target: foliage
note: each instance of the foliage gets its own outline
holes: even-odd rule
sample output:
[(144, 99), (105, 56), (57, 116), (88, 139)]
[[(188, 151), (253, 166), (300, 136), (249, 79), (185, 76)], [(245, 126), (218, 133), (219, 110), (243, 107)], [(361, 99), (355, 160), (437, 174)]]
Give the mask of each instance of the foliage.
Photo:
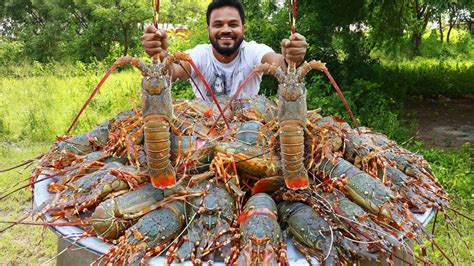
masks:
[[(474, 166), (471, 161), (474, 157), (474, 148), (471, 143), (467, 143), (458, 149), (444, 150), (438, 148), (428, 149), (423, 149), (423, 143), (419, 141), (410, 142), (406, 145), (409, 150), (418, 151), (429, 163), (434, 174), (449, 194), (451, 199), (451, 205), (458, 211), (471, 217), (474, 210)], [(472, 262), (472, 250), (465, 244), (473, 242), (472, 222), (465, 219), (448, 210), (449, 215), (455, 219), (456, 223), (456, 230), (448, 223), (444, 221), (443, 216), (440, 212), (437, 218), (434, 218), (426, 228), (432, 228), (435, 226), (435, 240), (447, 254), (457, 254), (450, 257), (456, 265), (465, 265)], [(439, 251), (435, 250), (429, 250), (429, 255), (437, 265), (441, 265), (446, 264), (446, 260)], [(427, 247), (431, 245), (427, 240), (426, 243)], [(459, 235), (455, 232), (458, 231)]]
[(400, 102), (405, 102), (411, 96), (423, 96), (429, 98), (437, 97), (440, 95), (447, 95), (453, 97), (459, 97), (463, 95), (474, 93), (474, 66), (473, 62), (464, 62), (460, 60), (447, 60), (441, 61), (433, 59), (415, 58), (416, 60), (392, 62), (377, 67), (377, 71), (376, 80), (385, 87), (390, 96)]
[(9, 41), (3, 38), (0, 38), (0, 57), (2, 65), (6, 65), (10, 62), (15, 62), (19, 60), (22, 49), (23, 49), (22, 44), (16, 41)]
[[(403, 124), (395, 107), (397, 104), (394, 100), (387, 97), (383, 97), (384, 92), (378, 84), (365, 80), (356, 80), (351, 86), (350, 90), (345, 87), (341, 88), (350, 107), (356, 118), (360, 124), (371, 128), (377, 131), (386, 134), (392, 139), (403, 141), (409, 138), (410, 134), (409, 128)], [(314, 109), (321, 108), (322, 115), (334, 115), (342, 118), (347, 121), (351, 121), (349, 116), (342, 102), (325, 77), (319, 76), (313, 78), (307, 86), (308, 94), (308, 109)]]
[[(76, 61), (89, 62), (106, 60), (110, 63), (117, 56), (126, 54), (139, 55), (144, 54), (139, 38), (143, 31), (144, 23), (152, 21), (152, 9), (150, 1), (142, 0), (131, 1), (121, 0), (40, 0), (6, 0), (0, 7), (0, 20), (3, 24), (0, 28), (0, 37), (21, 44), (23, 56), (30, 60), (35, 60), (40, 62), (63, 61)], [(161, 11), (163, 17), (167, 23), (180, 24), (196, 21), (200, 18), (192, 15), (203, 13), (208, 0), (191, 1), (187, 0), (163, 1)]]
[(205, 17), (205, 11), (210, 0), (176, 0), (172, 1), (170, 0), (161, 1), (161, 4), (159, 17), (160, 21), (180, 25), (189, 25), (194, 23), (198, 21), (200, 17)]
[(199, 44), (209, 43), (205, 16), (201, 16), (197, 21), (191, 23), (189, 27), (190, 32), (189, 36), (180, 36), (179, 34), (173, 33), (169, 34), (170, 40), (170, 44), (169, 48), (170, 52), (181, 51), (185, 51), (192, 48)]

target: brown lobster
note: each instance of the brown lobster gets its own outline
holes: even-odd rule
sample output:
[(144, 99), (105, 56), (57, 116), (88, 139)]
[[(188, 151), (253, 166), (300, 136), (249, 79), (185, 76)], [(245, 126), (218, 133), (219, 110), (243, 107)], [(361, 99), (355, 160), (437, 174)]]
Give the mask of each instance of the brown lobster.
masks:
[(303, 189), (308, 187), (309, 183), (307, 170), (304, 165), (304, 131), (306, 127), (307, 121), (306, 89), (304, 85), (304, 78), (311, 69), (322, 70), (326, 68), (323, 63), (314, 60), (308, 63), (306, 62), (297, 69), (292, 66), (288, 67), (287, 72), (278, 66), (274, 65), (264, 64), (256, 66), (254, 72), (274, 75), (279, 82), (278, 93), (279, 97), (278, 106), (278, 121), (280, 128), (279, 132), (283, 174), (285, 181), (287, 187), (291, 189)]

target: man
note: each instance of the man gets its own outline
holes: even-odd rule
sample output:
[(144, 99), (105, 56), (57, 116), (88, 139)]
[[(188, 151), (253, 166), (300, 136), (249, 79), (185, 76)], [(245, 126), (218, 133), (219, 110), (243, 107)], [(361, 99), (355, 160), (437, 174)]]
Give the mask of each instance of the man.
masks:
[[(282, 54), (275, 53), (271, 48), (266, 45), (257, 43), (253, 41), (249, 42), (244, 40), (245, 30), (245, 13), (239, 0), (214, 0), (209, 4), (206, 15), (210, 44), (201, 44), (188, 51), (191, 57), (210, 85), (215, 95), (234, 95), (243, 81), (252, 71), (254, 66), (261, 63), (275, 64), (286, 68), (289, 61), (294, 62), (297, 66), (304, 62), (304, 57), (308, 46), (304, 37), (297, 33), (293, 34), (288, 38), (281, 41)], [(145, 28), (141, 41), (148, 55), (153, 56), (159, 54), (162, 58), (166, 53), (168, 42), (166, 32), (158, 30), (151, 25)], [(197, 83), (198, 89), (193, 85), (194, 94), (201, 99), (201, 94), (208, 102), (210, 98), (204, 86), (188, 63), (182, 62), (183, 66)], [(246, 97), (258, 94), (262, 75), (258, 75), (247, 84), (240, 97)], [(174, 64), (174, 79), (184, 79), (189, 78), (181, 66)]]

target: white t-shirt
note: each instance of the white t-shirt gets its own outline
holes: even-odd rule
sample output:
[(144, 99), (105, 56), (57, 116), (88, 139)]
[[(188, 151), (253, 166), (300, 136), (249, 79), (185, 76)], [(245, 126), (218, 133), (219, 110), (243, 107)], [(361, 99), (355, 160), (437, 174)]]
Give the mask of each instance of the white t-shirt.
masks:
[[(273, 52), (273, 49), (264, 44), (259, 44), (254, 41), (249, 42), (243, 41), (240, 47), (240, 51), (237, 57), (229, 63), (225, 64), (218, 61), (212, 52), (212, 44), (201, 44), (192, 49), (187, 51), (198, 68), (204, 76), (204, 77), (211, 87), (216, 96), (226, 95), (233, 96), (238, 89), (240, 85), (248, 76), (252, 71), (255, 65), (260, 64), (263, 56), (269, 52)], [(249, 81), (239, 96), (239, 98), (244, 98), (258, 94), (262, 78), (262, 74), (258, 74)], [(191, 75), (202, 93), (206, 101), (212, 100), (207, 90), (193, 69)], [(191, 82), (195, 96), (198, 98), (202, 98), (197, 88)]]

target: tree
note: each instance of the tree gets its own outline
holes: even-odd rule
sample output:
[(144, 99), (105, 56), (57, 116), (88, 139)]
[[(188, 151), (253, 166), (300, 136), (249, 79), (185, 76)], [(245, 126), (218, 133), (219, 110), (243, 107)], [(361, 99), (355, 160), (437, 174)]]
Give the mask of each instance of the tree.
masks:
[(205, 15), (205, 11), (210, 0), (166, 0), (161, 2), (161, 7), (159, 17), (160, 22), (166, 22), (178, 25), (183, 25), (192, 23), (198, 21), (200, 17)]
[[(123, 48), (122, 53), (124, 55), (128, 54), (129, 47), (135, 45), (135, 41), (130, 37), (135, 35), (135, 39), (141, 33), (142, 29), (139, 24), (149, 18), (150, 14), (147, 10), (149, 3), (148, 1), (138, 0), (131, 1), (123, 0), (102, 0), (98, 1), (94, 0), (88, 0), (87, 4), (93, 8), (92, 15), (95, 26), (94, 33), (98, 33), (95, 38), (102, 38), (105, 36), (99, 36), (105, 34), (109, 44), (116, 42), (120, 43)], [(103, 32), (101, 34), (97, 31)]]
[(412, 3), (411, 4), (411, 10), (413, 13), (412, 21), (410, 26), (411, 30), (411, 39), (413, 47), (413, 51), (415, 55), (420, 55), (420, 47), (422, 40), (422, 36), (425, 31), (429, 21), (431, 19), (436, 8), (435, 9), (434, 1), (424, 0), (426, 1), (420, 0), (413, 0), (408, 2)]
[(435, 13), (434, 16), (436, 20), (438, 25), (438, 29), (440, 34), (440, 42), (444, 42), (444, 19), (443, 17), (449, 8), (449, 4), (451, 3), (443, 1), (438, 4), (434, 12)]
[[(53, 60), (78, 59), (82, 61), (101, 60), (122, 54), (134, 54), (143, 53), (139, 38), (142, 34), (144, 23), (152, 23), (152, 6), (150, 0), (10, 0), (5, 0), (0, 3), (0, 23), (2, 23), (0, 30), (1, 37), (22, 42), (25, 54), (28, 58), (44, 62)], [(210, 0), (173, 0), (162, 1), (160, 22), (168, 22), (174, 24), (189, 23), (205, 14), (204, 10)]]

